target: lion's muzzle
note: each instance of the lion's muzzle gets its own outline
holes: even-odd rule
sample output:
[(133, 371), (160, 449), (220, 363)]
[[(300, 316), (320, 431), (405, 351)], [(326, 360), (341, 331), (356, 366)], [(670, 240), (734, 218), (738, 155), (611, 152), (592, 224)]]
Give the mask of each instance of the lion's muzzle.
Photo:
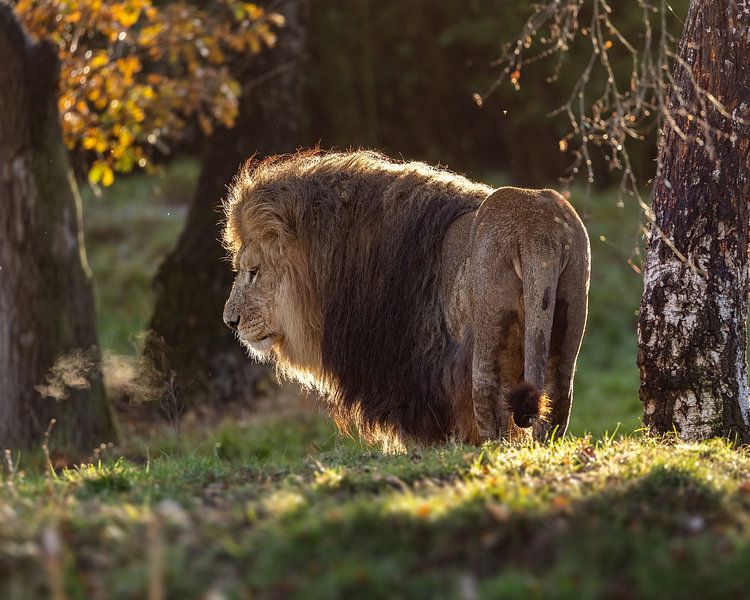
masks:
[(229, 314), (225, 309), (223, 316), (223, 320), (226, 326), (235, 331), (236, 331), (239, 325), (240, 321), (240, 316), (235, 314)]

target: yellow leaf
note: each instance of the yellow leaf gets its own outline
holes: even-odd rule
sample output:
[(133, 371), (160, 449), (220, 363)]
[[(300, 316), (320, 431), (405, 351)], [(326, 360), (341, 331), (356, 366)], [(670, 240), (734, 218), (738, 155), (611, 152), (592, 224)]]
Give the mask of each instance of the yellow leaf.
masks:
[(261, 44), (256, 36), (250, 36), (248, 40), (247, 40), (250, 47), (251, 54), (258, 54), (261, 50)]
[(133, 75), (141, 70), (141, 64), (139, 59), (134, 56), (128, 56), (130, 57), (122, 58), (117, 60), (117, 66), (125, 81), (129, 85), (132, 81)]
[(107, 165), (105, 165), (102, 174), (101, 178), (102, 184), (106, 187), (110, 186), (114, 180), (114, 174), (111, 168)]
[(270, 22), (275, 25), (282, 28), (285, 24), (285, 17), (278, 13), (270, 13), (267, 17)]
[(138, 38), (139, 45), (148, 46), (152, 44), (162, 32), (164, 27), (162, 23), (157, 22), (152, 25), (142, 28), (139, 33)]
[(613, 43), (611, 40), (607, 40), (604, 44), (605, 51), (613, 47)]
[(118, 140), (121, 146), (126, 147), (131, 145), (133, 141), (133, 135), (127, 128), (123, 127), (117, 132)]
[(101, 180), (104, 168), (106, 164), (100, 161), (96, 161), (92, 166), (88, 174), (88, 179), (91, 184), (94, 185), (98, 183)]
[(73, 93), (67, 92), (62, 95), (59, 99), (58, 103), (58, 107), (61, 112), (65, 112), (72, 108), (75, 101), (75, 97)]
[(268, 47), (273, 48), (275, 45), (277, 40), (277, 36), (269, 30), (261, 30), (261, 36)]
[(127, 107), (134, 121), (138, 123), (142, 122), (145, 118), (145, 114), (143, 110), (137, 105), (133, 102), (128, 102)]
[(140, 15), (140, 7), (134, 6), (130, 3), (123, 3), (121, 4), (114, 4), (111, 9), (113, 17), (125, 28), (130, 28), (136, 23)]
[(263, 9), (255, 4), (249, 3), (243, 3), (242, 5), (247, 15), (252, 21), (256, 21), (262, 17), (264, 13)]
[(98, 52), (91, 60), (89, 64), (92, 69), (96, 69), (105, 65), (108, 63), (108, 55), (104, 52)]

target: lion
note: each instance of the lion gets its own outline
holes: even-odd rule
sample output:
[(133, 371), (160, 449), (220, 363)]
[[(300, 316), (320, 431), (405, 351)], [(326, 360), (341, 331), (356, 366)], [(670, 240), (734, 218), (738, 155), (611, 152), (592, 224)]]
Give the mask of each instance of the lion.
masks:
[(246, 163), (234, 179), (225, 203), (224, 241), (237, 274), (222, 318), (256, 359), (275, 362), (279, 374), (320, 392), (327, 400), (336, 423), (343, 429), (355, 428), (364, 439), (398, 447), (410, 441), (426, 444), (455, 440), (475, 444), (494, 439), (516, 439), (519, 432), (539, 440), (566, 433), (571, 409), (574, 372), (586, 322), (591, 253), (586, 229), (572, 206), (557, 191), (504, 187), (494, 189), (448, 171), (418, 162), (396, 162), (374, 151), (324, 152), (315, 150)]

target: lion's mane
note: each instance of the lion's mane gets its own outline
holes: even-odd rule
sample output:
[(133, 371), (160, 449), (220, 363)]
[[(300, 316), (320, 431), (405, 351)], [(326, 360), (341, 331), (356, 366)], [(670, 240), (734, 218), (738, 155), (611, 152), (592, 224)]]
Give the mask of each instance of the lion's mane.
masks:
[(234, 181), (225, 205), (226, 219), (225, 242), (230, 252), (236, 254), (244, 243), (253, 242), (285, 265), (288, 280), (279, 296), (285, 319), (285, 347), (278, 357), (279, 368), (319, 387), (328, 397), (334, 418), (343, 429), (354, 425), (366, 439), (380, 439), (436, 441), (447, 439), (454, 427), (453, 405), (443, 384), (446, 367), (463, 353), (451, 342), (446, 329), (440, 294), (441, 252), (445, 232), (457, 217), (475, 210), (492, 189), (455, 174), (416, 162), (395, 162), (369, 150), (341, 153), (304, 152), (247, 164)]

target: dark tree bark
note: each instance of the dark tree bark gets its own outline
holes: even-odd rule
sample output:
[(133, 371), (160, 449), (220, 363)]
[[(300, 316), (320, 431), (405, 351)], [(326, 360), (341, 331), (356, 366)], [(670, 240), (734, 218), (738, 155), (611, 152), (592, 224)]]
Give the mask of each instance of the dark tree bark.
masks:
[(254, 398), (257, 380), (269, 371), (266, 366), (253, 364), (222, 320), (223, 305), (231, 288), (232, 274), (220, 241), (220, 206), (228, 185), (242, 162), (254, 154), (258, 157), (291, 152), (303, 145), (303, 118), (305, 113), (302, 99), (305, 43), (305, 0), (286, 0), (274, 9), (286, 17), (286, 26), (280, 31), (277, 45), (256, 58), (245, 80), (239, 118), (232, 130), (219, 130), (205, 143), (200, 177), (185, 227), (175, 249), (160, 268), (155, 280), (157, 296), (145, 352), (184, 403), (236, 400), (245, 401)]
[(746, 359), (746, 330), (748, 279), (748, 202), (750, 198), (750, 13), (749, 3), (736, 0), (692, 0), (675, 66), (669, 109), (679, 131), (665, 123), (653, 200), (655, 223), (650, 235), (639, 326), (639, 363), (645, 423), (658, 433), (676, 430), (683, 439), (693, 440), (722, 435), (748, 440), (748, 389)]
[(57, 445), (88, 452), (102, 442), (113, 441), (115, 434), (114, 419), (104, 396), (95, 331), (93, 296), (82, 238), (80, 200), (61, 136), (57, 106), (58, 59), (55, 46), (46, 42), (32, 43), (25, 35), (9, 4), (0, 3), (0, 448), (38, 446), (53, 417), (57, 422), (53, 436)]

